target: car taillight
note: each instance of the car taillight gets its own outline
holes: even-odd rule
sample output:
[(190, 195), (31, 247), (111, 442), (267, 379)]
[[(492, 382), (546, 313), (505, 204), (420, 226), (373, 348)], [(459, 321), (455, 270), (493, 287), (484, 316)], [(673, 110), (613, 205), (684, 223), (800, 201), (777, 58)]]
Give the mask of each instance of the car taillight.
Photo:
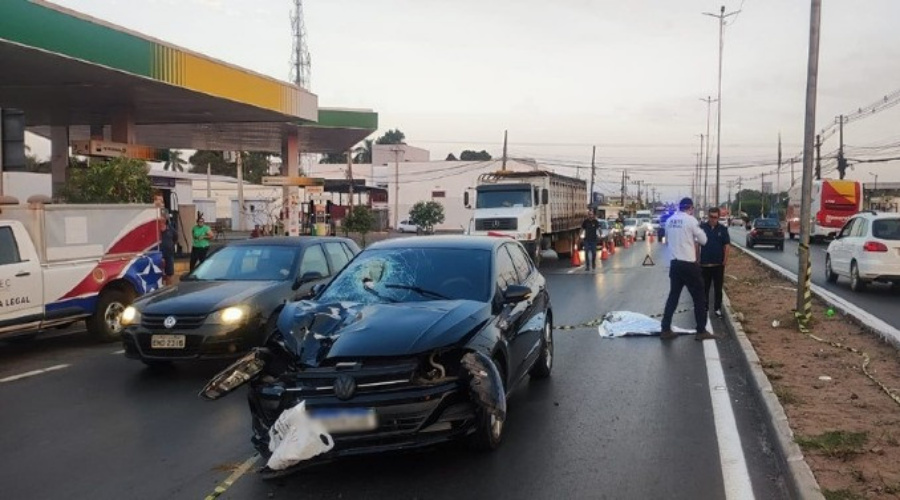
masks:
[(758, 230), (754, 229), (752, 231), (751, 229), (750, 235), (755, 237), (757, 235), (757, 231)]
[(887, 252), (888, 250), (887, 246), (881, 242), (873, 241), (868, 241), (863, 246), (863, 250), (869, 252)]

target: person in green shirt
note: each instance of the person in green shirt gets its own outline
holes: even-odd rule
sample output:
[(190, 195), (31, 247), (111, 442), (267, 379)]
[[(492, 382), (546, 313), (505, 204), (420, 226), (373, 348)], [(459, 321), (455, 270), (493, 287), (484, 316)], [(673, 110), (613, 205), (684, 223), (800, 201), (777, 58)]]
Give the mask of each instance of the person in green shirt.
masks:
[(207, 255), (211, 241), (214, 237), (214, 232), (205, 222), (202, 215), (198, 217), (196, 224), (192, 229), (192, 245), (190, 263), (190, 271), (193, 271), (198, 265), (204, 261)]

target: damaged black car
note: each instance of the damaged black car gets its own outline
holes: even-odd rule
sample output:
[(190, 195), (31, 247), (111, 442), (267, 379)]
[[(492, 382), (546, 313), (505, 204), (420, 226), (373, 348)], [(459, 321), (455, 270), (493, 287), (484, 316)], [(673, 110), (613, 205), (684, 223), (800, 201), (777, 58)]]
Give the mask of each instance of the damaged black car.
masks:
[(312, 299), (286, 305), (265, 346), (243, 358), (214, 378), (200, 394), (207, 399), (217, 399), (248, 381), (253, 436), (252, 442), (264, 458), (273, 456), (271, 438), (286, 429), (278, 422), (283, 413), (303, 403), (308, 414), (333, 440), (327, 451), (278, 470), (263, 468), (263, 475), (280, 475), (310, 465), (348, 456), (416, 448), (462, 438), (478, 449), (493, 450), (503, 441), (507, 393), (528, 376), (539, 379), (549, 377), (553, 363), (552, 310), (545, 280), (519, 243), (500, 238), (436, 236), (385, 241), (368, 247)]

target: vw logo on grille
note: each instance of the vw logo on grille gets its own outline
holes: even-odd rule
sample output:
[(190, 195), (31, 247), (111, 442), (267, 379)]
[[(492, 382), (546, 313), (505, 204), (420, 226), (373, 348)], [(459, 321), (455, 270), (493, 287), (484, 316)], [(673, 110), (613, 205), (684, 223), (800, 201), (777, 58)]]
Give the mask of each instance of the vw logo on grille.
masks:
[(163, 326), (168, 329), (172, 328), (176, 325), (177, 321), (175, 317), (173, 316), (167, 316), (163, 322)]
[(498, 220), (494, 220), (492, 223), (492, 227), (495, 228), (499, 228), (500, 224), (500, 221)]
[(342, 400), (347, 400), (353, 397), (357, 387), (355, 379), (348, 375), (342, 375), (335, 379), (334, 386), (335, 396)]

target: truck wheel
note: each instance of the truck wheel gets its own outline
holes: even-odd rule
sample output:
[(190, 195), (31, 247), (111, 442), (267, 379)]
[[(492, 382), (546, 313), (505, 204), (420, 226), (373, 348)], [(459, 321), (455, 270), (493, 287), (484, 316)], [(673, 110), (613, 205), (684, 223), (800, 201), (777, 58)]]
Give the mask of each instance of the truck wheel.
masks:
[(88, 330), (98, 341), (105, 342), (113, 342), (121, 339), (121, 335), (122, 327), (120, 317), (125, 308), (133, 302), (133, 295), (118, 289), (108, 289), (100, 293), (95, 312), (87, 321), (87, 326)]

